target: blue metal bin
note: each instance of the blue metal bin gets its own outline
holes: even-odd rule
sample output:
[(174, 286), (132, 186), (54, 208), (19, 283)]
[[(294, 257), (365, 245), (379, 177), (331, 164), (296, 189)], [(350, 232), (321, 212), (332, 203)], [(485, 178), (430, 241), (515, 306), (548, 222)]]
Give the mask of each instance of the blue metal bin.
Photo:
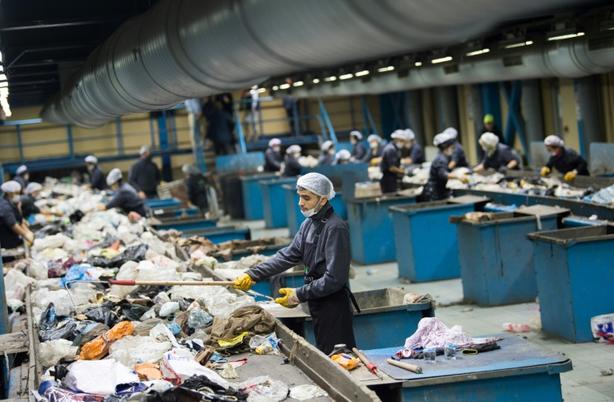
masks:
[(246, 220), (258, 220), (263, 219), (264, 215), (263, 208), (262, 191), (258, 181), (269, 179), (273, 179), (277, 176), (273, 173), (264, 173), (262, 174), (248, 175), (240, 177), (242, 189), (244, 215)]
[(283, 188), (281, 187), (285, 184), (295, 185), (297, 179), (293, 177), (291, 178), (283, 178), (259, 181), (259, 185), (261, 186), (264, 218), (265, 222), (267, 228), (276, 228), (287, 227), (288, 223), (286, 211), (287, 206)]
[(160, 230), (170, 230), (172, 229), (180, 231), (187, 231), (200, 230), (215, 227), (217, 223), (217, 219), (189, 218), (185, 219), (164, 220), (162, 223), (152, 225), (155, 229)]
[(488, 198), (471, 196), (464, 196), (447, 200), (405, 205), (397, 205), (390, 208), (393, 222), (396, 257), (398, 264), (399, 278), (409, 280), (413, 282), (424, 282), (456, 278), (460, 277), (460, 264), (458, 256), (457, 235), (455, 226), (448, 219), (454, 215), (462, 215), (475, 210), (477, 206), (481, 206), (487, 202)]
[(223, 227), (214, 227), (205, 229), (201, 229), (182, 231), (182, 236), (187, 237), (198, 236), (203, 237), (209, 240), (214, 244), (218, 244), (234, 240), (249, 240), (251, 236), (249, 228), (243, 228), (231, 226), (227, 226)]
[(181, 201), (175, 198), (165, 198), (163, 199), (147, 199), (145, 200), (145, 204), (150, 208), (154, 209), (155, 208), (162, 208), (177, 207), (181, 205), (182, 203)]
[[(283, 188), (286, 199), (286, 203), (287, 209), (286, 209), (288, 225), (291, 237), (297, 233), (302, 223), (305, 219), (301, 212), (299, 205), (298, 206), (299, 198), (295, 186), (288, 185), (284, 185)], [(347, 209), (341, 192), (336, 192), (335, 197), (330, 202), (336, 214), (343, 220), (347, 220)]]
[(380, 197), (374, 197), (359, 199), (346, 199), (351, 245), (352, 261), (365, 265), (382, 263), (392, 261), (396, 258), (395, 253), (395, 243), (393, 237), (393, 223), (388, 208), (394, 205), (416, 203), (416, 196), (387, 195)]
[(609, 225), (580, 228), (565, 229), (554, 231), (528, 234), (534, 245), (534, 257), (543, 332), (561, 337), (573, 342), (587, 342), (593, 340), (590, 324), (590, 320), (593, 316), (614, 312), (614, 299), (612, 295), (614, 287), (614, 226)]
[(487, 306), (501, 305), (533, 301), (537, 296), (537, 288), (533, 264), (533, 247), (526, 234), (540, 230), (553, 230), (557, 228), (557, 218), (569, 210), (539, 205), (522, 208), (512, 213), (494, 213), (491, 219), (483, 221), (469, 221), (463, 217), (451, 218), (457, 225), (457, 232), (462, 282), (465, 301)]

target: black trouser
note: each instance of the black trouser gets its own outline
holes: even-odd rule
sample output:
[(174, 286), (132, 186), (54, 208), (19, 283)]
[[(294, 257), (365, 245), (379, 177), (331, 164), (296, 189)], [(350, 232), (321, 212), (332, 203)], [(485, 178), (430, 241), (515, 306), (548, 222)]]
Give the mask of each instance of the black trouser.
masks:
[(388, 174), (384, 174), (381, 179), (380, 182), (382, 193), (393, 193), (397, 191), (398, 189), (398, 179), (396, 175)]
[(337, 292), (323, 298), (308, 301), (311, 317), (312, 317), (317, 348), (326, 354), (332, 352), (335, 344), (344, 344), (349, 348), (355, 347), (356, 345), (353, 329), (353, 312), (349, 297), (349, 291), (345, 288)]

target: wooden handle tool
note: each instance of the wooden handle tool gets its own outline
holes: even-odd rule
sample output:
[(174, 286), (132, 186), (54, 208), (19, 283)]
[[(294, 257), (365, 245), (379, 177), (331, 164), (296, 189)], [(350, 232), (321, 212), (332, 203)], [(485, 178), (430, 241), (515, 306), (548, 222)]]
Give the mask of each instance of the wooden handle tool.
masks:
[(233, 281), (158, 281), (136, 280), (123, 280), (111, 279), (108, 283), (113, 285), (128, 286), (136, 286), (140, 285), (145, 286), (233, 286)]
[(394, 359), (389, 358), (386, 360), (388, 364), (407, 370), (413, 372), (417, 374), (422, 374), (422, 368), (419, 366), (394, 360)]
[(361, 351), (356, 348), (352, 348), (353, 353), (357, 356), (362, 363), (366, 366), (369, 371), (378, 377), (383, 380), (384, 379), (380, 372), (379, 371), (376, 365), (370, 362), (367, 358)]

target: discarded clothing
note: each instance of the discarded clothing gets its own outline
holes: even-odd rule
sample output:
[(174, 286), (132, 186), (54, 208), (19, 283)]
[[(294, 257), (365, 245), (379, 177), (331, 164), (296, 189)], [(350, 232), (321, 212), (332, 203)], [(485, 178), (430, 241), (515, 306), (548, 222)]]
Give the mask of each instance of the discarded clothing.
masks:
[(223, 318), (215, 317), (211, 329), (211, 336), (210, 341), (216, 343), (220, 340), (225, 339), (231, 339), (239, 335), (244, 332), (248, 332), (251, 334), (268, 334), (274, 331), (275, 327), (275, 320), (273, 316), (259, 306), (249, 306), (241, 307), (231, 313), (228, 318)]

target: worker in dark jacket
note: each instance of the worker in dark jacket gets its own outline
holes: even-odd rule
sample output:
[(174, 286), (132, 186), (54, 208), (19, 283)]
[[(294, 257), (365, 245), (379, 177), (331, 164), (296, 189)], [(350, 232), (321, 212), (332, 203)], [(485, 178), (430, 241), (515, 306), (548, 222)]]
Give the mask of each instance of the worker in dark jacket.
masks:
[(115, 193), (112, 199), (105, 205), (101, 205), (97, 208), (101, 210), (106, 210), (114, 208), (117, 208), (128, 214), (135, 212), (142, 217), (146, 216), (146, 211), (143, 199), (138, 194), (134, 187), (133, 187), (128, 183), (124, 183), (122, 173), (118, 168), (114, 168), (108, 173), (106, 180), (107, 184)]
[(361, 133), (356, 130), (350, 131), (350, 141), (352, 145), (351, 156), (351, 162), (361, 162), (365, 157), (367, 151), (365, 147), (362, 142), (363, 137)]
[(224, 110), (222, 105), (219, 101), (209, 100), (203, 108), (203, 114), (207, 121), (207, 130), (206, 135), (208, 139), (212, 141), (216, 155), (225, 155), (231, 153), (233, 140), (233, 132), (231, 128), (234, 121), (231, 114), (229, 114)]
[(479, 140), (479, 143), (485, 155), (481, 163), (474, 168), (475, 173), (488, 169), (492, 169), (497, 171), (516, 170), (520, 169), (520, 158), (512, 148), (506, 145), (499, 143), (499, 138), (493, 133), (483, 133)]
[(25, 189), (29, 183), (29, 171), (26, 165), (21, 165), (16, 169), (16, 174), (13, 180), (20, 184), (22, 193), (26, 190)]
[(278, 291), (283, 297), (276, 298), (275, 302), (290, 308), (304, 302), (308, 304), (314, 327), (316, 345), (322, 352), (329, 354), (336, 344), (345, 344), (349, 349), (356, 345), (353, 329), (353, 315), (351, 303), (355, 301), (349, 289), (349, 272), (351, 257), (348, 225), (336, 214), (329, 202), (335, 195), (332, 184), (329, 179), (319, 173), (308, 173), (297, 180), (297, 190), (301, 211), (307, 219), (303, 222), (298, 232), (289, 246), (281, 250), (269, 260), (252, 268), (235, 280), (235, 287), (246, 291), (256, 282), (264, 280), (299, 264), (305, 264), (305, 285), (298, 288), (283, 288)]
[(128, 181), (132, 187), (136, 190), (141, 198), (157, 198), (157, 186), (159, 185), (161, 178), (160, 171), (158, 167), (152, 160), (150, 149), (148, 146), (142, 146), (140, 150), (140, 159), (131, 167)]
[(281, 152), (281, 142), (278, 138), (274, 138), (269, 141), (268, 146), (265, 152), (265, 161), (264, 170), (267, 172), (278, 172), (281, 170), (281, 166), (283, 159)]
[(581, 175), (588, 176), (589, 174), (586, 160), (575, 151), (565, 146), (563, 139), (555, 135), (551, 135), (545, 138), (544, 143), (550, 154), (551, 155), (545, 166), (541, 168), (541, 176), (549, 176), (553, 168), (563, 175), (564, 181), (573, 181), (577, 175)]
[(392, 141), (384, 147), (381, 159), (380, 166), (382, 177), (380, 180), (381, 189), (383, 193), (392, 193), (397, 191), (398, 187), (398, 178), (406, 173), (401, 167), (401, 149), (409, 149), (410, 145), (410, 138), (408, 134), (402, 130), (397, 130), (391, 134)]
[(203, 215), (208, 212), (209, 207), (207, 198), (208, 188), (206, 179), (200, 171), (194, 165), (185, 164), (182, 168), (183, 173), (186, 175), (185, 181), (189, 202), (200, 210)]
[(410, 165), (414, 164), (417, 165), (421, 164), (425, 162), (425, 157), (424, 152), (420, 144), (419, 145), (416, 141), (415, 133), (410, 129), (401, 130), (405, 133), (405, 136), (410, 144), (401, 150), (401, 165)]
[(483, 118), (483, 126), (480, 134), (488, 133), (492, 133), (496, 135), (499, 139), (499, 143), (504, 144), (505, 142), (504, 137), (502, 131), (498, 127), (495, 122), (493, 114), (485, 114)]
[[(31, 245), (34, 240), (33, 234), (27, 227), (23, 221), (22, 215), (19, 210), (21, 186), (17, 181), (7, 181), (0, 186), (3, 195), (0, 199), (0, 247), (4, 249), (13, 249), (22, 245), (24, 240)], [(3, 261), (8, 261), (13, 258), (3, 257)]]
[(98, 166), (98, 159), (93, 155), (88, 155), (84, 160), (86, 164), (86, 168), (88, 172), (89, 176), (89, 183), (92, 190), (102, 190), (106, 189), (106, 180), (104, 174)]
[(302, 167), (299, 162), (299, 159), (301, 155), (302, 149), (299, 145), (292, 145), (287, 148), (283, 168), (282, 175), (288, 177), (293, 177), (299, 175)]
[(447, 134), (447, 136), (454, 140), (454, 150), (452, 155), (450, 159), (449, 165), (450, 171), (458, 167), (468, 167), (468, 164), (464, 150), (462, 146), (458, 140), (458, 131), (452, 127), (448, 127), (442, 132)]
[(328, 140), (322, 143), (321, 147), (321, 151), (320, 155), (318, 159), (318, 166), (330, 166), (335, 164), (335, 160), (336, 152), (335, 145), (332, 141)]
[(449, 133), (444, 132), (436, 135), (434, 139), (434, 145), (440, 150), (431, 164), (428, 181), (424, 188), (422, 196), (420, 198), (421, 201), (434, 201), (446, 199), (450, 196), (450, 192), (447, 188), (447, 183), (449, 179), (457, 179), (467, 182), (466, 176), (457, 176), (450, 172), (449, 163), (454, 152), (456, 139)]
[(371, 134), (367, 139), (369, 145), (369, 149), (366, 154), (362, 161), (363, 162), (368, 163), (372, 165), (379, 165), (381, 158), (383, 150), (382, 139), (379, 135), (375, 134)]
[(21, 212), (26, 221), (31, 215), (41, 213), (41, 210), (36, 206), (35, 202), (42, 189), (42, 185), (35, 182), (29, 183), (20, 199), (21, 205)]

